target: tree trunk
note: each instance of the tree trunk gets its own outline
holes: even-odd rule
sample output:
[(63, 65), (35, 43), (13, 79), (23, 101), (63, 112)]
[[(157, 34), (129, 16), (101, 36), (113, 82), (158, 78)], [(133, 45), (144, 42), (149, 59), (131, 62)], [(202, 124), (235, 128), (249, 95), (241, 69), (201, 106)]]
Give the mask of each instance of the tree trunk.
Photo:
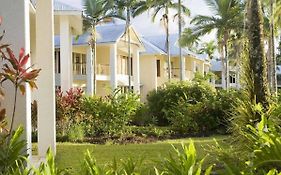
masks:
[(170, 82), (172, 76), (171, 73), (171, 62), (170, 51), (170, 47), (169, 32), (169, 10), (167, 6), (166, 5), (165, 11), (165, 15), (164, 19), (166, 20), (166, 46), (167, 54), (168, 70), (168, 78)]
[(263, 18), (262, 13), (261, 4), (260, 0), (249, 0), (249, 6), (248, 10), (247, 19), (248, 32), (247, 32), (249, 43), (249, 66), (250, 70), (249, 74), (253, 73), (252, 74), (253, 82), (253, 89), (250, 95), (251, 99), (257, 103), (261, 103), (266, 110), (269, 106), (268, 95), (269, 97), (269, 92), (266, 72), (267, 68), (265, 54), (264, 49), (263, 22)]
[(128, 39), (128, 56), (127, 60), (128, 60), (127, 64), (128, 68), (128, 81), (129, 91), (131, 91), (131, 71), (132, 73), (131, 68), (131, 43), (130, 28), (131, 22), (130, 9), (131, 8), (127, 7), (127, 17), (126, 28)]
[[(180, 68), (180, 80), (183, 81), (185, 80), (185, 59), (182, 54), (182, 49), (180, 45), (179, 46), (179, 52)], [(179, 31), (179, 39), (180, 39), (182, 32), (182, 19), (181, 4), (181, 0), (178, 0), (178, 6), (179, 4), (178, 11), (178, 15), (179, 25), (178, 23)]]
[(97, 85), (96, 76), (96, 67), (97, 69), (96, 62), (96, 26), (92, 26), (92, 41), (91, 45), (93, 60), (92, 59), (93, 63), (92, 61), (94, 72), (93, 73), (94, 78), (93, 76), (93, 93), (95, 96), (96, 92), (96, 83)]
[(275, 29), (273, 17), (274, 12), (274, 8), (275, 0), (270, 0), (270, 4), (271, 18), (270, 28), (271, 50), (271, 57), (272, 63), (271, 67), (272, 87), (272, 91), (271, 91), (276, 97), (277, 95), (277, 82), (276, 65), (276, 60), (275, 49), (274, 32), (274, 27)]

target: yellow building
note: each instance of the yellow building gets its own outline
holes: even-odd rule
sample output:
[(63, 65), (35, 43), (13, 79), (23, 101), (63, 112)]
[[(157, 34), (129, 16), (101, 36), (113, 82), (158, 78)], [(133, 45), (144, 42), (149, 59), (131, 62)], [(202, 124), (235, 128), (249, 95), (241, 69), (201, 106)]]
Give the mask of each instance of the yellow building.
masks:
[[(148, 93), (153, 90), (160, 86), (169, 81), (168, 76), (167, 52), (165, 45), (165, 35), (156, 36), (144, 37), (142, 39), (146, 51), (141, 53), (140, 60), (140, 68), (141, 90), (141, 100), (145, 101)], [(210, 67), (210, 63), (207, 59), (206, 55), (201, 55), (195, 54), (191, 52), (186, 49), (182, 49), (182, 52), (185, 64), (184, 65), (184, 75), (183, 79), (187, 81), (192, 80), (194, 77), (196, 72), (202, 73), (203, 75), (209, 72)], [(180, 65), (178, 41), (178, 35), (170, 35), (170, 44), (171, 66), (171, 71), (172, 81), (180, 81)]]
[(94, 70), (96, 73), (96, 95), (103, 96), (109, 95), (112, 91), (118, 87), (125, 91), (128, 89), (129, 83), (129, 74), (131, 74), (131, 85), (133, 88), (134, 92), (139, 93), (140, 89), (139, 60), (139, 53), (144, 51), (144, 46), (136, 33), (132, 27), (130, 27), (131, 41), (131, 72), (128, 71), (128, 51), (127, 36), (125, 32), (125, 25), (109, 24), (108, 24), (97, 27), (97, 37), (98, 35), (96, 53), (96, 67), (93, 67), (93, 59), (90, 46), (89, 45), (90, 35), (87, 33), (81, 35), (76, 41), (73, 37), (72, 51), (72, 63), (63, 65), (72, 70), (72, 77), (68, 78), (67, 82), (61, 81), (62, 75), (61, 77), (60, 62), (61, 64), (60, 55), (60, 41), (58, 35), (55, 39), (56, 47), (55, 57), (56, 67), (56, 86), (64, 87), (64, 84), (70, 84), (68, 88), (75, 87), (83, 88), (88, 95), (93, 95), (94, 91)]

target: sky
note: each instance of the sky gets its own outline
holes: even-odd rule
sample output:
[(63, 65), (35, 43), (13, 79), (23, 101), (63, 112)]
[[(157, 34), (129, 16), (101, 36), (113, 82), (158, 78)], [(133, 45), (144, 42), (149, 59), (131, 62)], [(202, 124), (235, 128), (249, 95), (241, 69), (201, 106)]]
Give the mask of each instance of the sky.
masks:
[[(156, 35), (164, 34), (165, 32), (163, 26), (160, 21), (160, 18), (156, 19), (154, 23), (152, 21), (149, 12), (145, 12), (145, 13), (133, 19), (132, 22), (134, 28), (139, 34), (143, 36)], [(183, 3), (190, 9), (191, 13), (191, 17), (186, 17), (185, 19), (185, 23), (186, 23), (185, 27), (190, 27), (189, 22), (192, 17), (199, 14), (202, 15), (210, 15), (212, 14), (205, 3), (204, 0), (183, 0)], [(84, 0), (58, 0), (60, 1), (70, 5), (74, 7), (77, 7), (82, 9), (82, 1)], [(177, 20), (171, 20), (170, 29), (170, 33), (177, 33), (178, 31), (178, 24)], [(208, 41), (212, 39), (213, 39), (214, 35), (215, 34), (210, 35), (202, 38), (202, 40)], [(172, 11), (170, 15), (174, 14)]]

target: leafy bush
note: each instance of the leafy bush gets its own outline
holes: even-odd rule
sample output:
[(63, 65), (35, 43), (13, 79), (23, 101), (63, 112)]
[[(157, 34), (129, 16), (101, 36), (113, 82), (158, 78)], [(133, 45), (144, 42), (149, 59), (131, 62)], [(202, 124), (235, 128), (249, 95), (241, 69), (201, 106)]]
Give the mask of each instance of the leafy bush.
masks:
[(67, 135), (69, 140), (73, 142), (82, 141), (83, 141), (85, 134), (85, 130), (83, 125), (81, 124), (75, 124), (71, 126), (69, 130)]
[(171, 128), (167, 127), (149, 126), (130, 126), (129, 128), (130, 132), (136, 135), (136, 136), (153, 137), (159, 138), (161, 139), (166, 138), (170, 138), (173, 134), (173, 130), (172, 132)]
[(156, 117), (159, 125), (167, 125), (169, 124), (169, 120), (166, 111), (180, 103), (184, 103), (195, 104), (195, 103), (204, 101), (209, 99), (214, 98), (215, 93), (215, 89), (209, 84), (206, 82), (175, 82), (173, 83), (169, 83), (164, 86), (157, 89), (149, 93), (147, 99), (147, 103), (152, 116)]
[(61, 90), (57, 89), (56, 92), (56, 121), (57, 131), (58, 135), (63, 136), (67, 135), (72, 125), (79, 124), (82, 120), (84, 116), (82, 109), (82, 103), (83, 91), (82, 90), (78, 88), (79, 89), (71, 89), (69, 90), (64, 94)]
[(107, 135), (111, 136), (121, 134), (125, 131), (126, 127), (131, 121), (137, 110), (140, 106), (139, 98), (136, 94), (132, 93), (119, 93), (118, 91), (112, 95), (108, 96), (104, 98), (94, 97), (88, 97), (84, 98), (82, 106), (83, 106), (83, 110), (87, 116), (83, 119), (86, 126), (86, 134), (92, 136)]
[(144, 126), (155, 125), (157, 123), (157, 119), (150, 114), (149, 109), (147, 105), (148, 104), (141, 104), (139, 108), (137, 110), (135, 114), (136, 115), (133, 115), (132, 119), (131, 124), (138, 126)]
[(151, 92), (148, 97), (148, 104), (150, 115), (155, 117), (159, 125), (171, 125), (174, 130), (180, 134), (187, 134), (192, 135), (196, 134), (221, 133), (226, 133), (229, 123), (230, 117), (230, 113), (234, 110), (238, 96), (239, 91), (235, 90), (231, 90), (227, 91), (221, 90), (216, 91), (208, 82), (201, 78), (197, 78), (192, 82), (180, 82), (168, 84), (156, 91)]

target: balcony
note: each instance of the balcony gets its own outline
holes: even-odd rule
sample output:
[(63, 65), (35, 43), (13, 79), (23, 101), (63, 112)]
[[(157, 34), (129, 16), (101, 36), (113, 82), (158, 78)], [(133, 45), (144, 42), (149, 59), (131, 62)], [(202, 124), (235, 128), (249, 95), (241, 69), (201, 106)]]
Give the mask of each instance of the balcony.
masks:
[[(180, 68), (172, 68), (171, 71), (171, 75), (173, 79), (179, 79), (180, 77)], [(190, 80), (194, 78), (194, 76), (193, 72), (186, 69), (185, 72), (185, 78), (188, 80)]]
[(96, 66), (97, 70), (97, 75), (110, 75), (110, 66), (107, 64), (99, 64)]

